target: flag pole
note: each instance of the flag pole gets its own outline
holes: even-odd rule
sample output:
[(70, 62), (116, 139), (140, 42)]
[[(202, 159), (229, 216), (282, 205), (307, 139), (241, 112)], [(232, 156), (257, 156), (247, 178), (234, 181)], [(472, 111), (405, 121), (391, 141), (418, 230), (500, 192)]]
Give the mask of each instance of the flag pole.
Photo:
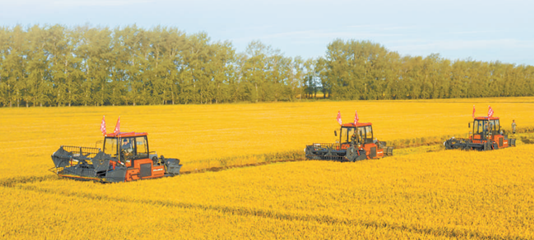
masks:
[[(121, 153), (122, 143), (122, 139), (120, 135), (120, 117), (119, 115), (114, 131), (116, 138), (118, 134), (118, 138), (117, 148), (118, 152), (118, 161), (121, 165), (122, 164), (121, 159)], [(126, 161), (125, 162), (123, 165), (125, 165)]]

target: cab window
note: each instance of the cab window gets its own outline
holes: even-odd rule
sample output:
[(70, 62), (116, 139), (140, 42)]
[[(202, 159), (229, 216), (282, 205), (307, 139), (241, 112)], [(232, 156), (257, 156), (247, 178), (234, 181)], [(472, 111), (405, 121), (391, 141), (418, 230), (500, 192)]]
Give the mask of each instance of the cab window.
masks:
[(340, 142), (343, 143), (350, 142), (355, 129), (353, 128), (348, 128), (344, 127), (341, 129)]
[(365, 138), (365, 129), (364, 127), (360, 127), (359, 129), (358, 127), (358, 134), (360, 138)]
[(488, 122), (483, 120), (476, 120), (474, 126), (474, 133), (477, 134), (483, 134), (485, 129), (487, 126)]
[(135, 138), (133, 137), (123, 137), (125, 138), (121, 138), (121, 158), (123, 157), (128, 160), (136, 158), (135, 157), (136, 153)]
[(493, 129), (494, 133), (498, 133), (500, 130), (500, 123), (498, 119), (496, 120), (492, 120), (493, 122)]
[(149, 154), (148, 151), (148, 147), (146, 135), (141, 137), (136, 137), (135, 140), (137, 152), (136, 157), (137, 159), (144, 158), (148, 158)]
[(367, 126), (365, 127), (366, 131), (366, 139), (371, 140), (372, 143), (373, 137), (372, 127), (371, 126)]
[(117, 147), (118, 139), (116, 138), (105, 138), (104, 147), (104, 153), (109, 155), (112, 157), (117, 157), (118, 151), (118, 145)]

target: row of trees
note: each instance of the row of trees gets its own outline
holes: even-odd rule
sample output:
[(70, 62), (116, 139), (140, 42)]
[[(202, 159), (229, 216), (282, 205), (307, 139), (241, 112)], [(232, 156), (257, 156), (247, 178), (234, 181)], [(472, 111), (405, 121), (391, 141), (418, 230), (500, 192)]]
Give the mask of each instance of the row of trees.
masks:
[(401, 99), (510, 96), (525, 96), (534, 94), (534, 67), (493, 62), (489, 63), (469, 60), (459, 60), (452, 62), (435, 54), (425, 57), (401, 56), (375, 43), (351, 40), (347, 41), (336, 40), (328, 45), (325, 57), (305, 60), (299, 57), (286, 57), (279, 51), (256, 41), (251, 42), (244, 53), (237, 53), (230, 42), (214, 42), (204, 33), (188, 35), (176, 28), (158, 27), (146, 30), (135, 25), (114, 29), (84, 26), (69, 28), (60, 25), (48, 26), (35, 25), (31, 27), (0, 27), (0, 106), (136, 105), (141, 104), (171, 104), (280, 101), (291, 101), (303, 97), (314, 97), (319, 92), (325, 93), (324, 97), (336, 99)]
[(148, 30), (132, 26), (114, 29), (83, 26), (68, 28), (59, 25), (42, 27), (37, 25), (27, 29), (18, 26), (11, 28), (0, 28), (0, 105), (5, 106), (51, 106), (93, 105), (183, 104), (194, 103), (213, 103), (247, 101), (255, 102), (284, 100), (291, 101), (303, 91), (302, 84), (305, 68), (309, 69), (313, 61), (285, 57), (278, 51), (257, 41), (251, 42), (245, 53), (236, 53), (230, 42), (212, 42), (205, 33), (187, 35), (175, 28), (158, 27)]
[(452, 61), (441, 58), (439, 54), (432, 54), (426, 57), (401, 56), (396, 52), (389, 51), (382, 46), (368, 41), (348, 41), (336, 40), (328, 45), (325, 58), (320, 58), (316, 64), (317, 76), (321, 81), (315, 82), (315, 86), (322, 86), (324, 91), (332, 94), (333, 99), (417, 99), (450, 98), (496, 97), (515, 96), (530, 96), (534, 94), (534, 66), (516, 65), (497, 62), (485, 62), (470, 60), (460, 60)]

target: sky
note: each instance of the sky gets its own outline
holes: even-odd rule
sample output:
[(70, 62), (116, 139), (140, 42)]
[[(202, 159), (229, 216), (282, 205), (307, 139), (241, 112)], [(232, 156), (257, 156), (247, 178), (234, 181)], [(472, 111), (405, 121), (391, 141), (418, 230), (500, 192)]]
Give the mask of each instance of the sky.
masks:
[(409, 0), (395, 1), (391, 0), (359, 1), (332, 0), (328, 1), (306, 0), (273, 0), (269, 1), (237, 0), (216, 1), (208, 0), (187, 1), (139, 0), (0, 0), (0, 26), (11, 27), (19, 24), (23, 26), (61, 24), (69, 27), (81, 25), (116, 28), (135, 24), (146, 29), (158, 26), (175, 27), (187, 34), (204, 32), (214, 41), (230, 41), (238, 52), (244, 52), (251, 41), (258, 40), (282, 52), (287, 57), (317, 58), (325, 55), (327, 45), (336, 39), (349, 40), (370, 40), (402, 55), (427, 56), (434, 53), (451, 60), (499, 61), (519, 65), (534, 65), (534, 1), (518, 0), (499, 1), (493, 0), (480, 1), (476, 0)]

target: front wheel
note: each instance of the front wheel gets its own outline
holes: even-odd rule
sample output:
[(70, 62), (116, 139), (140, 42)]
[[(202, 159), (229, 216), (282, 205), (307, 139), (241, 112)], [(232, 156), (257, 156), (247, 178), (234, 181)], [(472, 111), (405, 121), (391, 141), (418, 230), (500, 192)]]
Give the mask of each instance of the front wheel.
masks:
[(348, 148), (346, 152), (346, 156), (345, 156), (348, 161), (353, 162), (355, 161), (358, 155), (357, 151), (354, 146), (352, 146)]
[(445, 149), (452, 149), (452, 140), (446, 140), (444, 143)]

